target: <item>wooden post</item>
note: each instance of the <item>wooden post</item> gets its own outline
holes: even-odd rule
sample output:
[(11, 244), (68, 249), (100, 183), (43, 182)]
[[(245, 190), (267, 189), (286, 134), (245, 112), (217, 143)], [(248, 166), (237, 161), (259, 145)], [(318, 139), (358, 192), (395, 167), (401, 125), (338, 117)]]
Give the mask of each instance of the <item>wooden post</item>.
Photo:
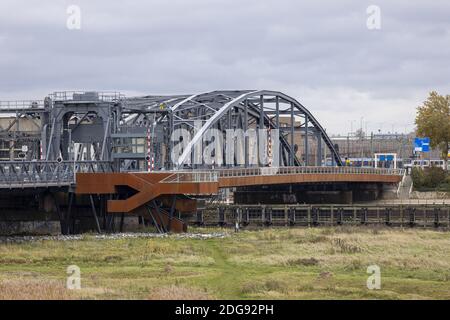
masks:
[(308, 206), (307, 211), (307, 222), (309, 228), (311, 225), (311, 206)]
[(334, 206), (331, 206), (331, 208), (330, 215), (331, 213), (330, 220), (330, 225), (333, 226), (334, 224)]

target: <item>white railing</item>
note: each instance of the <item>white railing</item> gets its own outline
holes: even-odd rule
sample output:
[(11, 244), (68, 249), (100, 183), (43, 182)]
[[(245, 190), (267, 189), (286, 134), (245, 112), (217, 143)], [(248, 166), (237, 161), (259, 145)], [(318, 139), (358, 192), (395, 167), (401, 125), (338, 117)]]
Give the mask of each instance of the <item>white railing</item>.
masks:
[(43, 101), (29, 100), (23, 100), (19, 101), (0, 101), (0, 110), (9, 110), (7, 111), (24, 110), (43, 109), (44, 105)]
[(176, 172), (160, 182), (167, 183), (192, 182), (216, 182), (220, 178), (244, 177), (249, 176), (262, 176), (285, 175), (312, 174), (354, 174), (363, 175), (372, 174), (379, 175), (402, 176), (404, 173), (404, 169), (365, 168), (351, 167), (260, 167), (262, 168), (219, 169), (208, 171), (184, 171)]
[(217, 182), (219, 176), (218, 172), (212, 171), (194, 171), (190, 172), (180, 172), (174, 173), (161, 181), (163, 183), (173, 183), (194, 182), (199, 182), (197, 183), (206, 182)]
[(117, 101), (124, 98), (125, 96), (118, 92), (97, 92), (91, 91), (93, 92), (85, 91), (64, 91), (60, 92), (54, 92), (49, 95), (54, 101), (67, 101), (74, 100), (74, 95), (77, 96), (77, 95), (81, 96), (85, 95), (85, 98), (89, 98), (91, 97), (95, 98), (95, 100), (111, 102), (113, 101)]
[(251, 176), (259, 176), (282, 175), (309, 174), (365, 174), (388, 175), (402, 176), (405, 170), (401, 169), (370, 168), (350, 167), (302, 167), (271, 167), (253, 168), (231, 169), (216, 170), (219, 172), (219, 177), (228, 177)]

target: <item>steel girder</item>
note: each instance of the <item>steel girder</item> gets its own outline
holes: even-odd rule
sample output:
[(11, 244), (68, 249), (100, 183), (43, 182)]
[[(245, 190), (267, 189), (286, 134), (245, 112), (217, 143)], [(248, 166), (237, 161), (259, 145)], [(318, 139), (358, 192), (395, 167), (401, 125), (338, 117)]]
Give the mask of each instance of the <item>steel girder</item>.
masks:
[[(318, 150), (322, 149), (321, 144), (323, 140), (337, 166), (342, 164), (341, 160), (331, 141), (320, 124), (309, 111), (295, 99), (280, 92), (265, 90), (225, 90), (196, 94), (133, 97), (127, 98), (120, 95), (114, 95), (112, 99), (104, 99), (100, 95), (98, 100), (90, 101), (92, 110), (105, 122), (111, 125), (102, 140), (102, 156), (94, 157), (98, 159), (109, 160), (109, 135), (114, 133), (127, 132), (127, 127), (142, 127), (152, 132), (163, 132), (163, 137), (165, 148), (166, 168), (173, 168), (187, 166), (188, 157), (196, 143), (202, 140), (208, 129), (215, 128), (224, 131), (228, 129), (241, 129), (245, 131), (250, 128), (280, 129), (280, 154), (281, 166), (320, 165), (309, 161), (309, 153), (308, 140), (312, 137), (318, 139)], [(25, 113), (28, 117), (40, 119), (43, 133), (42, 141), (44, 145), (43, 152), (48, 153), (46, 142), (53, 145), (53, 152), (57, 152), (60, 141), (64, 140), (59, 131), (53, 129), (56, 125), (55, 106), (63, 104), (64, 114), (75, 108), (78, 112), (81, 106), (87, 103), (81, 99), (71, 99), (69, 95), (57, 103), (51, 103), (48, 108), (43, 107), (43, 103), (2, 104), (0, 110), (15, 113)], [(174, 146), (170, 139), (172, 133), (178, 128), (183, 128), (191, 132), (192, 138), (176, 163), (172, 163), (168, 156), (172, 150)], [(304, 139), (304, 159), (298, 159), (296, 155), (294, 136), (295, 132), (302, 135)], [(101, 115), (97, 112), (105, 106), (109, 111)], [(155, 126), (161, 126), (163, 130), (153, 130)], [(67, 143), (63, 143), (63, 149), (67, 149)], [(322, 155), (318, 154), (316, 159), (322, 159)], [(84, 115), (78, 122), (86, 120)], [(65, 161), (67, 156), (62, 156)], [(48, 101), (54, 101), (49, 97)], [(48, 138), (44, 133), (49, 134)]]
[[(223, 130), (230, 128), (246, 129), (252, 127), (278, 129), (282, 130), (280, 137), (280, 146), (282, 150), (281, 160), (284, 161), (284, 165), (302, 165), (301, 161), (296, 157), (293, 142), (294, 132), (302, 131), (305, 138), (305, 157), (303, 164), (308, 165), (308, 136), (314, 135), (327, 146), (333, 159), (337, 165), (342, 165), (341, 159), (330, 139), (320, 124), (310, 112), (303, 105), (293, 98), (280, 92), (265, 90), (232, 90), (228, 91), (219, 91), (190, 95), (162, 96), (149, 96), (123, 99), (122, 113), (128, 115), (126, 123), (148, 125), (150, 121), (156, 123), (165, 123), (169, 134), (180, 128), (187, 129), (193, 133), (193, 138), (184, 150), (177, 163), (173, 163), (171, 167), (181, 167), (186, 164), (195, 144), (202, 140), (204, 135), (209, 128), (217, 128)], [(280, 126), (280, 117), (287, 116), (291, 118), (290, 132)], [(303, 119), (301, 126), (295, 129), (295, 120)], [(201, 123), (201, 128), (193, 128), (196, 121)]]
[[(245, 129), (254, 124), (259, 128), (281, 129), (280, 124), (280, 115), (287, 115), (290, 119), (291, 124), (290, 131), (290, 141), (282, 134), (280, 138), (280, 147), (289, 154), (290, 160), (285, 161), (284, 165), (300, 165), (299, 159), (295, 156), (293, 135), (295, 128), (295, 122), (298, 117), (303, 118), (301, 126), (304, 130), (306, 159), (308, 155), (307, 137), (311, 134), (316, 134), (319, 139), (324, 141), (337, 165), (342, 165), (340, 157), (322, 126), (309, 111), (295, 99), (279, 92), (264, 90), (250, 90), (246, 91), (217, 91), (205, 94), (193, 95), (185, 98), (172, 106), (173, 128), (181, 125), (192, 127), (192, 122), (196, 120), (202, 120), (202, 127), (196, 131), (192, 139), (184, 150), (176, 165), (180, 167), (187, 161), (193, 147), (201, 140), (208, 129), (215, 127), (220, 129), (229, 128), (240, 128)], [(239, 110), (243, 110), (246, 123), (240, 123), (238, 118)], [(303, 164), (307, 165), (309, 160), (305, 159)]]
[[(324, 129), (311, 113), (300, 103), (295, 99), (280, 92), (265, 90), (238, 90), (236, 91), (215, 91), (201, 94), (168, 96), (153, 96), (125, 99), (123, 105), (123, 112), (127, 114), (140, 113), (141, 120), (145, 118), (144, 114), (153, 113), (152, 121), (159, 123), (166, 123), (171, 133), (180, 128), (187, 129), (193, 133), (193, 137), (181, 155), (177, 163), (173, 163), (172, 167), (181, 167), (186, 164), (195, 144), (202, 140), (208, 129), (215, 128), (222, 130), (234, 128), (245, 129), (250, 127), (278, 129), (282, 130), (280, 137), (280, 143), (283, 165), (308, 165), (308, 137), (313, 136), (324, 142), (336, 164), (340, 166), (342, 162), (339, 155)], [(305, 139), (305, 158), (302, 163), (295, 155), (293, 134), (299, 131), (303, 132)], [(290, 119), (290, 129), (280, 126), (280, 119), (286, 116)], [(301, 125), (295, 129), (295, 121), (302, 119)], [(193, 128), (196, 121), (201, 123), (201, 128)], [(133, 116), (131, 121), (136, 122), (139, 116)]]

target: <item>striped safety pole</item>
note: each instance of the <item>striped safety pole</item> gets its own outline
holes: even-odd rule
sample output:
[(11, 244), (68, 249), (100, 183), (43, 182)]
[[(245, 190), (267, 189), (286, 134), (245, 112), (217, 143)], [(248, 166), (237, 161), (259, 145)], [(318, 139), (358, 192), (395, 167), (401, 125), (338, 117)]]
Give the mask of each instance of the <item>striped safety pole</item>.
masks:
[(268, 161), (269, 167), (272, 167), (273, 162), (272, 155), (272, 146), (271, 133), (271, 129), (269, 126), (268, 133), (268, 157), (269, 157)]
[(151, 172), (152, 168), (152, 164), (151, 149), (151, 140), (150, 131), (150, 127), (147, 127), (147, 171), (150, 172)]

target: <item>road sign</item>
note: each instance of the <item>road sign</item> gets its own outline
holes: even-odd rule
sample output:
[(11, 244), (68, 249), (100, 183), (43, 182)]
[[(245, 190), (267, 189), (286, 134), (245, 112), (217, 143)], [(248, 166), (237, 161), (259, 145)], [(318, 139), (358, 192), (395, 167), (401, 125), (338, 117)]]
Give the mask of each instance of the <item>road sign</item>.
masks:
[(385, 154), (381, 154), (380, 156), (379, 154), (379, 161), (393, 161), (394, 159), (394, 155), (390, 154), (386, 155)]
[(429, 152), (430, 150), (430, 139), (429, 137), (419, 138), (416, 137), (414, 141), (414, 151), (419, 152)]
[(389, 167), (393, 167), (395, 170), (397, 167), (397, 154), (395, 153), (376, 153), (374, 154), (375, 162), (375, 168), (378, 168), (381, 161), (381, 166), (386, 168)]

